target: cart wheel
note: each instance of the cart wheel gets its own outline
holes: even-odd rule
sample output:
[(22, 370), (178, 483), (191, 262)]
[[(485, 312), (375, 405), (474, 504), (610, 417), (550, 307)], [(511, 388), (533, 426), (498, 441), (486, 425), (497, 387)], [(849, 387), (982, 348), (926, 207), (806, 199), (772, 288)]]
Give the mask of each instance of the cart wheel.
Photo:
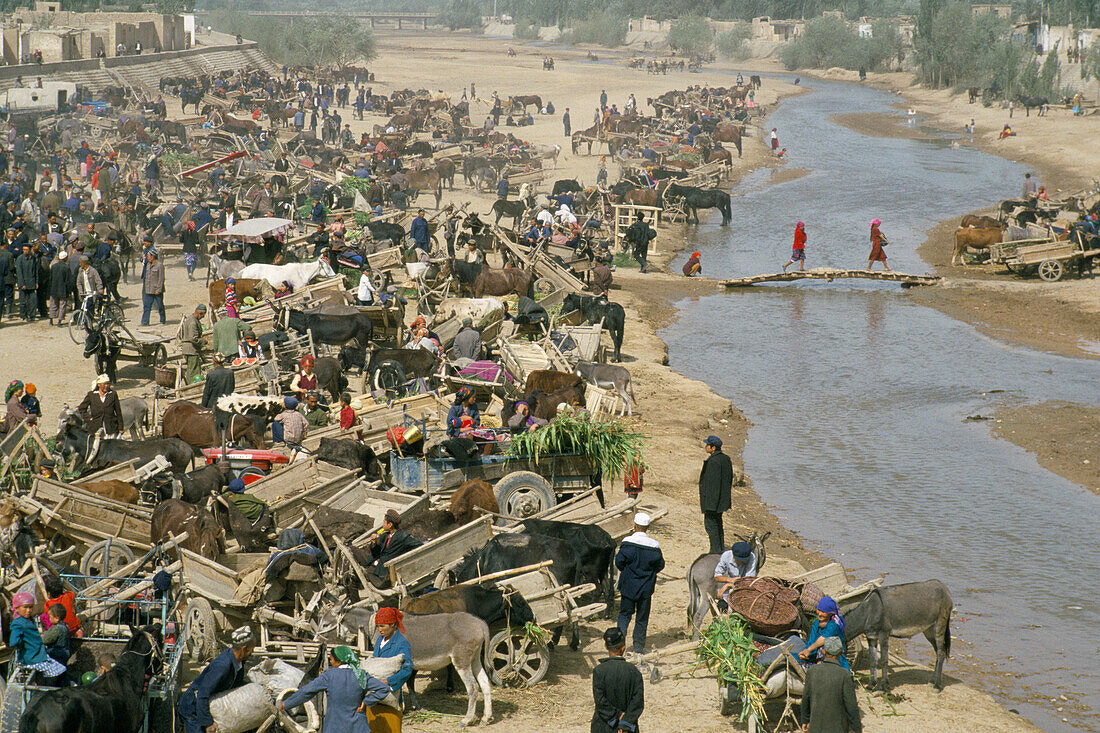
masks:
[(530, 517), (555, 506), (556, 498), (552, 487), (546, 479), (535, 473), (528, 471), (517, 471), (505, 476), (496, 483), (494, 491), (502, 513), (506, 516), (522, 518)]
[(372, 378), (373, 387), (377, 390), (389, 392), (397, 390), (406, 380), (406, 374), (402, 364), (394, 360), (385, 360), (378, 365)]
[(109, 320), (118, 323), (125, 321), (122, 306), (116, 301), (108, 301), (103, 308), (103, 312), (101, 316), (101, 322)]
[(543, 296), (547, 296), (553, 293), (556, 288), (554, 282), (547, 278), (540, 278), (534, 282), (533, 287), (535, 294)]
[(88, 576), (99, 576), (106, 577), (110, 575), (111, 571), (133, 562), (136, 558), (130, 548), (120, 541), (112, 540), (105, 540), (94, 545), (82, 556), (79, 567), (81, 574)]
[(1055, 282), (1061, 279), (1064, 272), (1063, 264), (1057, 260), (1045, 260), (1039, 264), (1038, 273), (1043, 280), (1050, 282)]
[(155, 367), (165, 367), (168, 360), (168, 356), (166, 348), (163, 344), (158, 344), (152, 356), (152, 365)]
[(544, 678), (549, 668), (549, 652), (544, 645), (526, 637), (523, 633), (507, 628), (494, 635), (490, 641), (488, 657), (490, 679), (494, 685), (500, 687), (505, 686), (532, 687)]
[(200, 663), (213, 656), (216, 649), (216, 620), (211, 604), (204, 598), (199, 597), (190, 601), (185, 610), (183, 637), (184, 649), (193, 660)]

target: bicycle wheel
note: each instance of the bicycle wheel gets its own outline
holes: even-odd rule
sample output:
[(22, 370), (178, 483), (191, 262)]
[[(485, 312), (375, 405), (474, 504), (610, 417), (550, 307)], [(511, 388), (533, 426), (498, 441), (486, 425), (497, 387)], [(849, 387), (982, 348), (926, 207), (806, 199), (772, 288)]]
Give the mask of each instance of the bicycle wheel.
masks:
[(124, 321), (124, 313), (121, 305), (116, 301), (109, 301), (105, 304), (101, 318), (101, 322), (110, 321), (116, 323), (120, 323)]
[(85, 312), (79, 309), (73, 312), (69, 325), (68, 330), (70, 338), (76, 344), (83, 344), (86, 337), (85, 318)]

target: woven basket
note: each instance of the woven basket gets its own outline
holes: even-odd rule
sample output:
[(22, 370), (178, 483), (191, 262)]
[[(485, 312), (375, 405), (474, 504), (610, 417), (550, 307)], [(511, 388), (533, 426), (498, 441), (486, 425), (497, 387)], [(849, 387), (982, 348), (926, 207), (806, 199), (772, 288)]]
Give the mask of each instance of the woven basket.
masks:
[(177, 371), (171, 368), (154, 366), (155, 384), (169, 389), (176, 388)]
[(816, 610), (817, 603), (825, 596), (822, 590), (817, 586), (812, 583), (805, 583), (799, 598), (799, 604), (803, 612), (808, 615), (812, 616)]
[(759, 633), (772, 636), (796, 626), (800, 618), (798, 610), (793, 603), (783, 599), (777, 591), (761, 592), (753, 588), (731, 591), (729, 598), (730, 610), (744, 617), (752, 629)]

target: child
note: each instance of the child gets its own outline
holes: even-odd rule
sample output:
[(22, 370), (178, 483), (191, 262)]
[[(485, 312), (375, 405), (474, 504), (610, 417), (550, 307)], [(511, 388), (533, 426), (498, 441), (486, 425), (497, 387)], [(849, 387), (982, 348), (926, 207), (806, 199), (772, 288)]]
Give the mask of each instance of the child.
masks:
[(340, 429), (346, 430), (355, 425), (358, 421), (358, 417), (355, 411), (351, 406), (351, 398), (349, 393), (343, 392), (340, 396), (340, 403), (341, 407), (339, 415)]
[(49, 628), (41, 635), (42, 641), (46, 648), (46, 652), (49, 656), (60, 664), (67, 665), (71, 653), (69, 642), (69, 627), (64, 621), (66, 610), (59, 602), (47, 608), (47, 613), (51, 622)]
[[(47, 595), (45, 606), (47, 612), (54, 605), (60, 605), (65, 611), (63, 617), (68, 627), (70, 636), (76, 638), (82, 638), (83, 634), (79, 617), (76, 615), (74, 606), (75, 596), (72, 591), (65, 591), (63, 585), (58, 577), (51, 575), (44, 578), (44, 584)], [(52, 623), (48, 614), (44, 612), (41, 619), (44, 624), (48, 629)]]
[[(29, 417), (41, 417), (41, 409), (39, 400), (36, 395), (36, 386), (30, 382), (25, 385), (25, 393), (20, 402)], [(1040, 191), (1044, 190), (1041, 187)]]
[(26, 592), (17, 592), (13, 598), (12, 605), (14, 616), (10, 626), (9, 647), (16, 651), (17, 660), (20, 664), (40, 672), (49, 681), (66, 673), (66, 667), (56, 661), (47, 654), (36, 623), (32, 620), (34, 600), (33, 594)]

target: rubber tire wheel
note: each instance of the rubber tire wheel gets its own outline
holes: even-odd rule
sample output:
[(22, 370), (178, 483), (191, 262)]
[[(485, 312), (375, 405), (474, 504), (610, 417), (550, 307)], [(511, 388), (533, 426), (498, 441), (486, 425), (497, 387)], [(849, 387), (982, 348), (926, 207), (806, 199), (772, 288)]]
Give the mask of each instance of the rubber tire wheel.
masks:
[(376, 368), (372, 376), (371, 382), (374, 389), (388, 392), (394, 391), (401, 385), (407, 381), (404, 367), (400, 362), (393, 360), (383, 360)]
[(85, 314), (83, 310), (77, 310), (72, 313), (68, 329), (69, 335), (74, 344), (83, 345), (87, 335), (87, 330), (84, 325)]
[(24, 709), (23, 689), (5, 685), (3, 693), (0, 697), (0, 733), (18, 733)]
[(523, 632), (506, 628), (494, 634), (489, 643), (486, 664), (492, 685), (503, 688), (507, 683), (500, 675), (501, 671), (515, 664), (514, 674), (518, 674), (518, 679), (509, 680), (508, 684), (530, 688), (542, 680), (548, 671), (550, 662), (549, 652), (545, 645), (526, 639)]
[(152, 363), (154, 367), (165, 367), (168, 360), (168, 356), (166, 348), (163, 344), (159, 344), (154, 353), (152, 359)]
[[(81, 574), (88, 576), (105, 577), (110, 573), (104, 573), (104, 559), (106, 555), (107, 570), (111, 571), (133, 562), (136, 558), (131, 549), (121, 541), (115, 540), (104, 540), (94, 545), (84, 553), (80, 561), (79, 567)], [(101, 572), (97, 574), (92, 572), (94, 566)], [(108, 543), (110, 547), (109, 555), (107, 555)]]
[(503, 477), (495, 484), (494, 492), (503, 515), (520, 518), (526, 518), (556, 506), (556, 497), (552, 485), (543, 477), (531, 471), (516, 471)]
[(214, 656), (216, 649), (216, 633), (217, 621), (210, 603), (206, 598), (196, 597), (189, 602), (184, 612), (183, 632), (181, 638), (184, 645), (184, 651), (191, 656), (194, 661), (201, 663)]
[(1050, 282), (1056, 282), (1060, 280), (1064, 273), (1065, 269), (1062, 263), (1057, 260), (1045, 260), (1039, 264), (1038, 269), (1039, 277), (1045, 281)]

